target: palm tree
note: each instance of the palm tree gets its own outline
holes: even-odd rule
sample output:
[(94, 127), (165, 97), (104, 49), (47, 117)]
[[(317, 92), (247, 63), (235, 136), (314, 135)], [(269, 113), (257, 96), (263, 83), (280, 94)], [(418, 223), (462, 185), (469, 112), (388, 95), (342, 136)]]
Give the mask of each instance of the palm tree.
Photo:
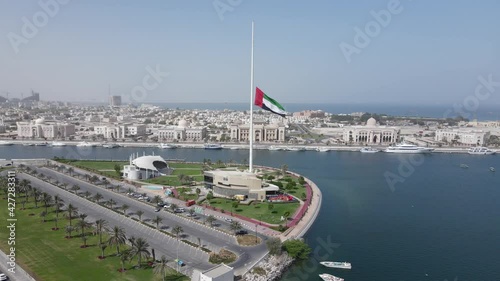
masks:
[(84, 243), (83, 248), (86, 248), (87, 247), (87, 243), (86, 243), (88, 239), (88, 237), (86, 236), (81, 236), (81, 238), (83, 242)]
[(283, 177), (285, 177), (288, 169), (288, 166), (285, 164), (281, 166), (281, 173)]
[(183, 228), (181, 226), (177, 225), (172, 229), (172, 232), (175, 236), (176, 234), (177, 239), (179, 239), (179, 236), (182, 232), (183, 234)]
[(70, 175), (71, 177), (74, 171), (74, 168), (73, 167), (69, 167), (67, 170), (67, 171)]
[(94, 183), (98, 181), (99, 179), (96, 175), (92, 175), (89, 180), (90, 180), (91, 183)]
[(285, 220), (285, 227), (286, 227), (288, 223), (288, 218), (290, 217), (290, 213), (291, 212), (287, 211), (285, 212), (284, 212), (283, 216)]
[(144, 213), (144, 211), (140, 210), (139, 209), (136, 213), (137, 217), (138, 215), (139, 221), (143, 221), (142, 220), (141, 218)]
[(174, 203), (173, 202), (170, 206), (170, 208), (173, 212), (174, 211), (178, 208), (178, 205)]
[(54, 230), (58, 230), (58, 218), (56, 218), (58, 217), (54, 218), (54, 221), (55, 225)]
[(121, 272), (125, 271), (125, 262), (129, 261), (130, 260), (132, 256), (131, 254), (131, 250), (130, 249), (128, 250), (123, 251), (120, 257), (121, 268)]
[(77, 226), (80, 230), (81, 232), (81, 237), (85, 237), (86, 236), (85, 233), (86, 228), (91, 226), (92, 225), (88, 222), (84, 220), (86, 219), (81, 219), (76, 224), (76, 228)]
[(45, 210), (46, 215), (48, 212), (48, 207), (52, 202), (52, 196), (44, 192), (43, 194), (42, 192), (42, 196), (41, 200), (44, 204)]
[(109, 232), (110, 238), (109, 236), (108, 244), (111, 246), (116, 246), (117, 252), (117, 254), (120, 254), (120, 250), (119, 249), (120, 245), (126, 244), (125, 243), (126, 241), (126, 237), (124, 229), (118, 226), (114, 226), (112, 230)]
[(129, 205), (125, 204), (121, 206), (121, 208), (123, 212), (123, 213), (126, 217), (127, 215), (126, 211), (129, 209)]
[(236, 232), (237, 231), (242, 229), (243, 228), (240, 222), (238, 221), (232, 221), (230, 227), (230, 229)]
[(68, 183), (64, 182), (63, 184), (62, 182), (62, 186), (64, 190), (67, 190)]
[(68, 238), (72, 238), (72, 232), (75, 230), (73, 226), (69, 225), (67, 225), (65, 229), (65, 232), (69, 234), (67, 237)]
[(89, 174), (85, 174), (84, 177), (86, 181), (90, 181), (91, 176)]
[(80, 191), (80, 187), (77, 185), (73, 185), (71, 188), (72, 192), (73, 191), (76, 195), (79, 189)]
[(106, 220), (102, 219), (97, 219), (95, 223), (96, 223), (96, 231), (99, 235), (99, 244), (102, 244), (102, 235), (103, 231), (107, 231), (108, 229), (108, 223)]
[(151, 221), (156, 224), (156, 228), (159, 229), (159, 225), (162, 221), (163, 219), (161, 217), (157, 216)]
[(55, 209), (56, 217), (58, 217), (58, 212), (59, 214), (60, 208), (61, 206), (64, 201), (62, 200), (58, 194), (57, 193), (54, 197), (54, 205)]
[(77, 214), (78, 208), (73, 205), (71, 203), (67, 206), (66, 210), (67, 216), (69, 220), (69, 225), (72, 226), (72, 218)]
[(162, 255), (159, 261), (154, 263), (153, 268), (153, 273), (162, 277), (162, 280), (165, 281), (165, 277), (167, 269), (169, 268), (167, 264), (168, 262), (167, 258), (163, 255)]
[(212, 227), (214, 222), (217, 220), (213, 215), (209, 215), (206, 219), (206, 220), (210, 225)]
[(193, 217), (195, 213), (195, 209), (194, 208), (190, 208), (192, 209), (189, 209), (188, 213), (189, 213), (191, 217)]
[(46, 211), (42, 211), (40, 214), (41, 219), (42, 217), (42, 222), (45, 222), (45, 218), (47, 214), (47, 212)]
[(107, 247), (107, 245), (102, 243), (99, 243), (99, 246), (101, 250), (101, 254), (100, 258), (103, 259), (105, 258), (105, 256), (104, 252)]
[(113, 199), (109, 199), (111, 200), (107, 200), (109, 201), (107, 202), (111, 210), (112, 208), (113, 210), (113, 205), (116, 203)]
[[(104, 188), (107, 188), (107, 185), (110, 184), (109, 180), (105, 179), (102, 181), (102, 182), (104, 186)], [(112, 189), (113, 189), (114, 186), (113, 186), (111, 187), (109, 188)]]
[(96, 193), (93, 197), (93, 198), (97, 204), (99, 204), (101, 199), (103, 198), (102, 194), (98, 193)]
[(84, 197), (87, 199), (93, 194), (89, 191), (87, 191), (84, 193)]
[(150, 247), (147, 241), (141, 237), (140, 237), (136, 239), (132, 245), (132, 254), (135, 258), (136, 255), (138, 259), (138, 264), (137, 264), (140, 268), (142, 258), (147, 258), (151, 255), (148, 249)]
[(33, 194), (33, 196), (35, 204), (35, 208), (39, 208), (38, 207), (37, 205), (41, 198), (40, 199), (41, 192), (36, 189), (34, 189)]
[(151, 203), (156, 204), (163, 202), (163, 201), (160, 195), (156, 195), (156, 197), (155, 195), (151, 201)]

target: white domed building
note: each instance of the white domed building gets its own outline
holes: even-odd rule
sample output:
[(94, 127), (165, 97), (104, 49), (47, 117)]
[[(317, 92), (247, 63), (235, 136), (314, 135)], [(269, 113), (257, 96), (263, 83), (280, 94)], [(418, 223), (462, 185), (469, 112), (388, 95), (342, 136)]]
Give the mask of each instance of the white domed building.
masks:
[(56, 139), (60, 139), (65, 138), (71, 136), (75, 134), (75, 125), (71, 124), (63, 123), (58, 123), (54, 121), (46, 121), (44, 117), (36, 119), (30, 122), (17, 122), (17, 131), (18, 137), (23, 138), (35, 138)]
[(173, 170), (169, 166), (167, 162), (159, 155), (144, 155), (139, 157), (137, 154), (129, 156), (129, 165), (125, 165), (123, 169), (123, 177), (130, 180), (139, 180), (148, 179), (152, 178), (171, 174)]
[(377, 121), (373, 117), (368, 119), (365, 126), (347, 126), (343, 128), (343, 141), (348, 144), (377, 145), (387, 145), (399, 142), (400, 128), (398, 127), (393, 127), (383, 126), (377, 125)]
[(191, 142), (200, 142), (204, 140), (207, 135), (207, 131), (205, 127), (191, 127), (189, 122), (181, 118), (177, 126), (170, 126), (163, 128), (158, 129), (156, 133), (159, 141), (169, 141), (184, 142), (182, 141)]

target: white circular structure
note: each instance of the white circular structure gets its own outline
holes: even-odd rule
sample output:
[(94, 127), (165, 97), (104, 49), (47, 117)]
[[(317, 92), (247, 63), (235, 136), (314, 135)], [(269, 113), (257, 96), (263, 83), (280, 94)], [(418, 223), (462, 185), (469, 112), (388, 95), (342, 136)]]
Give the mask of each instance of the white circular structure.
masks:
[(186, 120), (183, 119), (178, 122), (178, 127), (181, 128), (186, 128), (190, 125), (189, 124)]
[(150, 155), (152, 156), (145, 156), (139, 157), (133, 160), (132, 163), (135, 166), (140, 169), (149, 170), (161, 173), (162, 174), (167, 174), (162, 172), (166, 172), (169, 168), (167, 162), (160, 156)]
[(45, 119), (43, 118), (39, 118), (35, 120), (35, 124), (38, 125), (46, 124), (45, 123)]
[(373, 127), (376, 126), (377, 121), (372, 117), (368, 119), (366, 123), (366, 127), (367, 126)]

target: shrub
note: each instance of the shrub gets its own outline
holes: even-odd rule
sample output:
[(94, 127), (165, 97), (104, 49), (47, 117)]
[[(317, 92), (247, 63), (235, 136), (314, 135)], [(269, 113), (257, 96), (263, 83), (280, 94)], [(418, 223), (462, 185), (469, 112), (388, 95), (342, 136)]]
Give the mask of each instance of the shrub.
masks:
[(288, 240), (283, 243), (283, 248), (292, 258), (299, 259), (303, 260), (308, 258), (308, 257), (311, 252), (311, 248), (302, 240), (296, 239), (291, 239), (293, 240)]

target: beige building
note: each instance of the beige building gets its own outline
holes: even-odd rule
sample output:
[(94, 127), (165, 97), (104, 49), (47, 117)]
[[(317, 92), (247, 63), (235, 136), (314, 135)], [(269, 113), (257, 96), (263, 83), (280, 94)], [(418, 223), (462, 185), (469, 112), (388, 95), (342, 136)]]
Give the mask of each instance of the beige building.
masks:
[(142, 136), (146, 134), (146, 125), (142, 124), (124, 124), (122, 125), (109, 125), (95, 126), (94, 131), (96, 135), (103, 135), (107, 139), (121, 139), (132, 136)]
[(190, 127), (188, 122), (186, 120), (182, 120), (178, 122), (178, 126), (172, 126), (164, 128), (158, 129), (156, 133), (159, 141), (179, 141), (198, 142), (203, 141), (207, 136), (207, 129), (204, 127)]
[(274, 185), (265, 183), (253, 173), (237, 171), (213, 170), (215, 171), (206, 171), (204, 174), (205, 187), (213, 190), (213, 194), (217, 197), (232, 198), (236, 195), (244, 195), (251, 199), (263, 201), (266, 200), (266, 195), (274, 194), (279, 191), (279, 187)]
[(374, 118), (371, 118), (367, 120), (366, 126), (347, 126), (343, 127), (343, 140), (345, 143), (362, 144), (385, 145), (399, 142), (400, 128), (394, 127), (379, 126)]
[[(266, 124), (258, 122), (254, 122), (253, 128), (254, 132), (254, 141), (259, 142), (285, 142), (285, 126), (282, 124)], [(232, 141), (240, 141), (244, 142), (249, 141), (250, 124), (234, 124), (230, 126), (230, 137)]]
[(477, 130), (455, 129), (441, 129), (436, 131), (435, 137), (435, 141), (450, 143), (455, 142), (460, 144), (472, 146), (479, 145), (481, 146), (486, 145), (490, 135), (490, 131)]
[(47, 122), (42, 118), (29, 122), (17, 122), (17, 131), (18, 137), (25, 138), (45, 138), (50, 139), (63, 138), (71, 136), (75, 134), (75, 125), (71, 124), (63, 123)]
[(234, 269), (222, 263), (210, 269), (203, 271), (194, 270), (193, 273), (191, 280), (194, 281), (234, 281), (235, 279), (234, 273)]

